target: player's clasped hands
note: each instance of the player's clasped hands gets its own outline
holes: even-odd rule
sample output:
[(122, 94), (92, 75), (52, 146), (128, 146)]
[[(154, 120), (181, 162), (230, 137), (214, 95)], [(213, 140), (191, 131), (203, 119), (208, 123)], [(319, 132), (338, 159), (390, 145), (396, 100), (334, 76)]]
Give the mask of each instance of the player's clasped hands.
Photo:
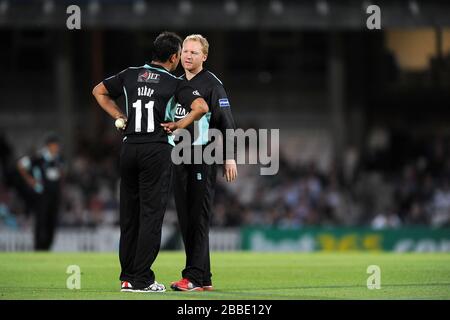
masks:
[(174, 122), (170, 122), (166, 123), (161, 123), (161, 125), (167, 134), (172, 134), (177, 128), (177, 124)]
[[(231, 160), (226, 160), (223, 169), (223, 175), (225, 178), (227, 182), (231, 182), (235, 180), (237, 177), (237, 168), (236, 161), (233, 159), (229, 159)], [(174, 122), (170, 122), (166, 123), (161, 123), (161, 125), (167, 134), (173, 134), (173, 133), (177, 128), (178, 130), (177, 124)]]

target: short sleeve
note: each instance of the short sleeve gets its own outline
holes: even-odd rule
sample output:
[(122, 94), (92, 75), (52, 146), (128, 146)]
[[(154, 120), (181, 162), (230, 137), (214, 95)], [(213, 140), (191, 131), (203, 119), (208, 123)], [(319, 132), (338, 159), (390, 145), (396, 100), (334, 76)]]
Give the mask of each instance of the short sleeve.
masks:
[(177, 102), (187, 107), (191, 107), (190, 106), (194, 100), (198, 98), (202, 98), (202, 96), (198, 90), (194, 88), (191, 87), (191, 86), (184, 82), (180, 82), (177, 88), (175, 95)]
[(103, 83), (108, 91), (109, 95), (114, 99), (118, 98), (119, 97), (123, 94), (124, 78), (125, 72), (126, 74), (127, 69), (119, 73), (104, 80), (103, 79)]
[(225, 90), (223, 86), (220, 85), (216, 85), (212, 90), (212, 97), (213, 101), (211, 103), (219, 108), (231, 108), (230, 103)]

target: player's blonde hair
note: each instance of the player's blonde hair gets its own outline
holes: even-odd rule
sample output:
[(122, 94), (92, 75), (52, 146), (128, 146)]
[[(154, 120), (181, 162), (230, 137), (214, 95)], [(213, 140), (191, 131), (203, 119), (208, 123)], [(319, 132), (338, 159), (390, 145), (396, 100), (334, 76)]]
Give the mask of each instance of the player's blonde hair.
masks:
[(204, 37), (200, 34), (192, 34), (190, 35), (189, 35), (184, 39), (183, 44), (187, 41), (195, 41), (200, 42), (200, 43), (202, 46), (202, 50), (205, 55), (208, 55), (209, 49), (209, 44), (206, 38)]

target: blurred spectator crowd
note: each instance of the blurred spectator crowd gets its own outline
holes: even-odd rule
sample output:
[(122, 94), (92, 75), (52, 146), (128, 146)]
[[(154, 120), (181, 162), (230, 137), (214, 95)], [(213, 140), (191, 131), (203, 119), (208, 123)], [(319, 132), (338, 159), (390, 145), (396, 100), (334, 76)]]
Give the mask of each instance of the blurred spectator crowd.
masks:
[[(393, 228), (406, 225), (450, 226), (450, 138), (445, 136), (431, 136), (422, 141), (381, 128), (370, 133), (364, 148), (348, 147), (340, 159), (333, 162), (327, 170), (320, 170), (314, 162), (303, 164), (293, 162), (280, 150), (280, 169), (278, 174), (273, 176), (260, 176), (258, 165), (238, 165), (238, 181), (227, 184), (218, 169), (218, 175), (213, 218), (213, 227), (236, 227), (244, 225), (273, 226), (284, 228), (292, 228), (304, 226), (370, 226), (374, 228)], [(94, 139), (84, 136), (80, 131), (72, 160), (67, 166), (59, 226), (94, 227), (109, 225), (118, 225), (119, 197), (118, 155), (120, 151), (120, 137), (114, 132), (106, 132)], [(0, 134), (1, 175), (0, 186), (0, 225), (15, 228), (28, 227), (32, 216), (15, 190), (13, 181), (14, 163), (18, 157), (5, 134)], [(177, 223), (173, 196), (165, 218), (165, 223)]]
[(381, 128), (376, 128), (368, 134), (367, 143), (362, 151), (353, 146), (346, 149), (339, 163), (334, 161), (328, 170), (320, 171), (314, 162), (302, 165), (293, 163), (281, 154), (279, 174), (274, 176), (260, 176), (253, 166), (239, 166), (239, 178), (236, 184), (226, 184), (220, 178), (216, 195), (215, 220), (216, 225), (266, 225), (290, 228), (304, 226), (370, 226), (374, 228), (390, 228), (425, 225), (440, 227), (450, 226), (450, 138), (445, 136), (434, 136), (421, 139), (414, 139), (409, 135)]

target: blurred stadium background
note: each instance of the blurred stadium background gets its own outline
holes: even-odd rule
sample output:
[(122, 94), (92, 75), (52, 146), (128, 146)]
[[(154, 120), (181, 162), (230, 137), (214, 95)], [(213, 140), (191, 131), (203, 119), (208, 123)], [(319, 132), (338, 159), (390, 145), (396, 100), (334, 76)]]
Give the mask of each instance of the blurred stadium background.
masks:
[[(219, 176), (211, 236), (211, 249), (216, 250), (329, 251), (342, 250), (450, 251), (450, 4), (446, 1), (295, 1), (291, 0), (235, 1), (168, 0), (164, 1), (116, 0), (53, 1), (49, 0), (0, 0), (0, 156), (0, 251), (32, 251), (32, 217), (14, 188), (14, 161), (40, 146), (45, 132), (56, 131), (62, 138), (67, 174), (64, 185), (56, 240), (53, 247), (54, 251), (110, 251), (118, 248), (118, 152), (121, 140), (110, 118), (98, 107), (90, 92), (95, 84), (129, 66), (139, 66), (151, 57), (151, 44), (157, 33), (166, 30), (175, 31), (183, 37), (191, 33), (200, 33), (207, 37), (211, 46), (207, 67), (222, 79), (229, 95), (235, 119), (239, 128), (280, 128), (280, 172), (274, 176), (259, 176), (259, 165), (239, 165), (239, 180), (229, 185)], [(164, 218), (163, 249), (181, 249), (173, 199)], [(68, 31), (66, 7), (75, 3), (81, 7), (81, 30)], [(368, 30), (366, 7), (372, 3), (381, 6), (381, 30)]]

